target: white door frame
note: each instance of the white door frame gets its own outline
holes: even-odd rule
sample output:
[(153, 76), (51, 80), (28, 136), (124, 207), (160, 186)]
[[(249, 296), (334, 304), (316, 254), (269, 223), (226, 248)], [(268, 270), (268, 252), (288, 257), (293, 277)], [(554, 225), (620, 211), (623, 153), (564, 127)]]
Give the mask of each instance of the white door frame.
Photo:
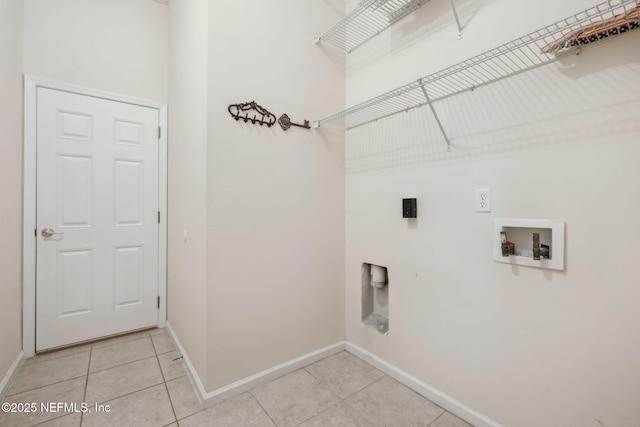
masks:
[(166, 327), (167, 271), (167, 105), (162, 103), (45, 79), (24, 75), (24, 115), (23, 192), (23, 318), (22, 325), (24, 357), (30, 357), (35, 354), (36, 326), (36, 237), (33, 233), (36, 229), (36, 215), (37, 131), (37, 87), (46, 88), (153, 108), (159, 110), (159, 123), (161, 130), (161, 136), (159, 142), (159, 207), (161, 220), (159, 227), (158, 291), (160, 296), (160, 307), (158, 311), (158, 327)]

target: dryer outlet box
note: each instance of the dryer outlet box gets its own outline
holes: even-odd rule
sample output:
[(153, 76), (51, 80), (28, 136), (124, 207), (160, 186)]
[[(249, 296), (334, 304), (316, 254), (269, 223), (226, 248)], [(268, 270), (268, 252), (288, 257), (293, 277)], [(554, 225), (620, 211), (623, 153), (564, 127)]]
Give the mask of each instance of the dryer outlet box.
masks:
[(415, 198), (406, 198), (404, 199), (403, 200), (403, 218), (416, 218), (417, 216), (417, 199)]

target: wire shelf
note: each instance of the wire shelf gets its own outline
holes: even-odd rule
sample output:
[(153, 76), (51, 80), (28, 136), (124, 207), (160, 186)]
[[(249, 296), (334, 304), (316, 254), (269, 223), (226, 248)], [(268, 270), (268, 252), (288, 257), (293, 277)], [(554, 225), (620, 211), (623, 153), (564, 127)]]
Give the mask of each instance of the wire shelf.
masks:
[(341, 48), (349, 53), (405, 16), (422, 6), (427, 0), (362, 0), (356, 8), (325, 33), (315, 39), (316, 43), (325, 42)]
[(640, 6), (637, 0), (610, 0), (481, 54), (437, 72), (407, 84), (313, 123), (315, 127), (344, 118), (346, 128), (351, 129), (402, 112), (444, 99), (554, 61), (558, 54), (590, 44), (602, 39), (632, 30), (640, 27)]

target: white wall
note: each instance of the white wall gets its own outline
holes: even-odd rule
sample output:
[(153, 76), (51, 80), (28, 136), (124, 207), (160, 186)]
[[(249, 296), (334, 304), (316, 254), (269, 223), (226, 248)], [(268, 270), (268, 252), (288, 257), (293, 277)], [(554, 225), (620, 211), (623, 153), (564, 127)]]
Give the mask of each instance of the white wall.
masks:
[[(287, 0), (263, 5), (245, 1), (229, 1), (207, 10), (207, 2), (185, 1), (170, 3), (169, 266), (169, 320), (208, 392), (344, 339), (344, 131), (329, 128), (320, 132), (294, 128), (284, 132), (279, 126), (264, 127), (234, 121), (226, 110), (229, 104), (255, 100), (276, 114), (288, 113), (293, 120), (311, 119), (344, 107), (344, 57), (312, 45), (313, 36), (335, 22), (343, 12), (341, 1), (304, 7)], [(287, 50), (276, 48), (286, 40)]]
[(207, 211), (208, 355), (207, 384), (209, 391), (344, 339), (344, 131), (329, 128), (318, 131), (293, 127), (285, 132), (277, 125), (271, 128), (233, 120), (227, 111), (228, 105), (254, 100), (277, 116), (287, 113), (295, 122), (320, 118), (344, 107), (344, 54), (313, 45), (313, 38), (328, 29), (344, 15), (343, 1), (300, 2), (295, 0), (254, 1), (250, 0), (223, 0), (209, 10), (209, 43)]
[[(256, 98), (279, 115), (287, 111), (294, 120), (310, 119), (344, 107), (344, 59), (313, 45), (313, 36), (328, 27), (344, 13), (340, 0), (303, 7), (292, 0), (259, 6), (249, 2), (229, 2), (207, 14), (207, 2), (189, 1), (171, 2), (171, 23), (166, 6), (150, 0), (25, 0), (24, 71), (32, 75), (160, 101), (169, 99), (169, 193), (168, 244), (169, 319), (209, 391), (344, 338), (344, 211), (343, 134), (330, 128), (322, 131), (259, 129), (232, 121), (225, 109), (228, 104)], [(226, 44), (233, 36), (242, 49)], [(284, 39), (291, 46), (278, 50)], [(287, 80), (287, 88), (275, 84)]]
[(21, 1), (7, 0), (0, 3), (0, 46), (1, 54), (0, 71), (2, 150), (0, 173), (2, 190), (1, 219), (5, 229), (0, 245), (1, 282), (0, 297), (0, 376), (3, 376), (21, 349), (21, 305), (22, 151), (22, 72), (40, 77), (161, 101), (167, 100), (167, 6), (147, 0), (29, 0)]
[(152, 100), (166, 101), (168, 90), (167, 80), (168, 66), (168, 6), (149, 0), (24, 0), (24, 72), (31, 75)]
[(21, 269), (22, 185), (22, 102), (22, 23), (23, 9), (21, 0), (0, 1), (0, 89), (0, 195), (2, 199), (0, 206), (0, 223), (4, 226), (0, 243), (0, 384), (22, 349), (21, 320)]
[[(208, 2), (196, 0), (183, 0), (170, 2), (169, 51), (169, 175), (168, 256), (168, 318), (171, 326), (179, 338), (200, 378), (206, 378), (206, 348), (207, 330), (206, 281), (207, 225), (206, 194), (207, 160), (207, 93), (208, 75), (207, 68)], [(185, 240), (184, 231), (189, 234)]]
[[(347, 339), (505, 426), (635, 426), (640, 424), (640, 341), (636, 340), (640, 316), (636, 303), (640, 298), (637, 269), (640, 201), (638, 159), (640, 155), (640, 32), (632, 32), (546, 66), (435, 104), (455, 148), (449, 153), (427, 107), (347, 132), (346, 229)], [(459, 4), (465, 31), (461, 41), (448, 5), (430, 1), (400, 26), (348, 57), (347, 104), (371, 97), (500, 44), (593, 5), (590, 1), (490, 2), (470, 0)], [(496, 263), (492, 259), (493, 217), (563, 219), (566, 223), (566, 270), (561, 272)], [(389, 267), (390, 332), (387, 337), (365, 328), (360, 321), (360, 268), (364, 261)], [(474, 213), (475, 188), (491, 187), (493, 212)], [(418, 219), (411, 223), (401, 217), (401, 199), (410, 193), (418, 197)]]

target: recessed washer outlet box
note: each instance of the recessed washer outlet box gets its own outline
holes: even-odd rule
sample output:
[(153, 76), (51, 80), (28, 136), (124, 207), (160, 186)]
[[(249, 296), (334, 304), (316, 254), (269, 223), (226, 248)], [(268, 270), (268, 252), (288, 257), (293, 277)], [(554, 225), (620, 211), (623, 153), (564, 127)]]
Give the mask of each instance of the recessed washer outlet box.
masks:
[[(496, 262), (559, 270), (564, 270), (565, 248), (565, 223), (560, 220), (532, 219), (515, 219), (495, 218), (494, 222), (493, 239), (493, 257)], [(534, 259), (534, 243), (537, 235), (537, 242), (541, 248), (548, 249), (548, 255), (539, 259)], [(514, 254), (503, 255), (501, 233), (505, 234), (507, 243), (514, 246)]]

